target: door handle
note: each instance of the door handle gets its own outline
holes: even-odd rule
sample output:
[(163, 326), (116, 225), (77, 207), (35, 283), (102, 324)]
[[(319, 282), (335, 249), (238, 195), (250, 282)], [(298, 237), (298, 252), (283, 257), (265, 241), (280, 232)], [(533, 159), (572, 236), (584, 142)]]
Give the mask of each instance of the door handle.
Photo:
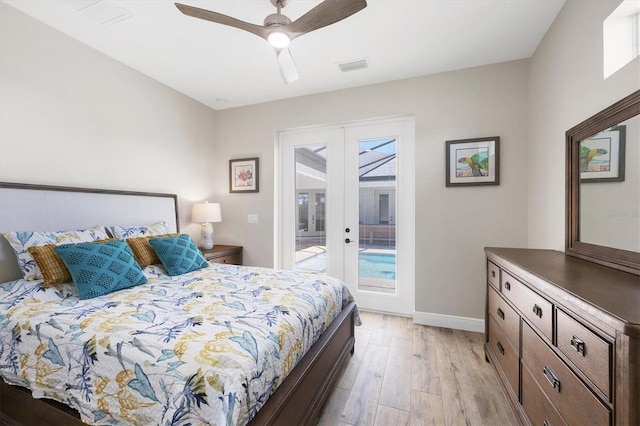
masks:
[(346, 242), (347, 244), (351, 242), (352, 241), (348, 238), (346, 238), (345, 240), (345, 244)]

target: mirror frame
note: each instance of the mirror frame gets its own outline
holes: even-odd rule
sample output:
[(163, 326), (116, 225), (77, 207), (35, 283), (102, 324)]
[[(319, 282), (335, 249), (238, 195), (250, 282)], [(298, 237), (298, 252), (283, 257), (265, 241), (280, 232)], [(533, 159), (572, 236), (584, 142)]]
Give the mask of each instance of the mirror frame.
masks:
[(579, 237), (580, 195), (579, 145), (582, 140), (640, 114), (640, 89), (574, 127), (566, 132), (566, 213), (565, 244), (566, 254), (634, 274), (640, 275), (640, 253), (621, 249), (582, 242)]

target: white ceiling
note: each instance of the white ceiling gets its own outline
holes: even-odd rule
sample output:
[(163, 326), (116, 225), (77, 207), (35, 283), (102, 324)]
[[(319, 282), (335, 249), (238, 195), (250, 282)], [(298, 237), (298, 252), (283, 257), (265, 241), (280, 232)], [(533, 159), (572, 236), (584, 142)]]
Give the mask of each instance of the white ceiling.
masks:
[[(250, 33), (186, 16), (179, 12), (171, 0), (105, 0), (80, 12), (76, 9), (100, 0), (2, 0), (10, 5), (109, 56), (215, 109), (222, 109), (471, 67), (530, 57), (566, 0), (369, 0), (365, 9), (340, 22), (302, 36), (292, 42), (290, 49), (299, 69), (300, 79), (286, 86), (281, 78), (274, 51), (266, 41)], [(182, 3), (226, 14), (245, 21), (261, 25), (264, 17), (276, 11), (269, 0), (183, 0)], [(102, 9), (130, 12), (131, 17), (109, 25), (101, 25), (87, 12), (94, 8), (94, 14)], [(318, 4), (317, 0), (290, 0), (283, 13), (294, 20)], [(368, 69), (342, 73), (336, 64), (364, 58), (370, 63)]]

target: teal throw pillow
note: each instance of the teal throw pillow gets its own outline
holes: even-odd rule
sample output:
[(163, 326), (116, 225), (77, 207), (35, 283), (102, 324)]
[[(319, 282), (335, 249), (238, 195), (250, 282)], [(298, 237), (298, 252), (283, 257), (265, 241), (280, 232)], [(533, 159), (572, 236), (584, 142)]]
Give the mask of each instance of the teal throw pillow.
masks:
[(107, 242), (97, 243), (65, 244), (54, 247), (54, 251), (60, 256), (70, 273), (77, 288), (80, 299), (89, 299), (123, 289), (139, 285), (148, 282), (127, 243), (121, 240), (112, 240)]
[(185, 274), (185, 273), (206, 267), (209, 265), (192, 239), (186, 234), (173, 237), (151, 238), (149, 242), (167, 271), (169, 275), (173, 276)]

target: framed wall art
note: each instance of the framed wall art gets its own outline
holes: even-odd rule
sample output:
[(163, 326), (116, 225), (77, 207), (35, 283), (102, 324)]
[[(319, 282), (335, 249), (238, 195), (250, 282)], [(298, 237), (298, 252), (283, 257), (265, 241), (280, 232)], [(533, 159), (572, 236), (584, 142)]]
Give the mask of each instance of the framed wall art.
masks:
[(621, 182), (625, 180), (625, 140), (626, 128), (623, 124), (603, 131), (580, 142), (579, 158), (580, 178), (582, 183), (605, 182)]
[(499, 147), (500, 137), (491, 137), (446, 141), (446, 187), (477, 185), (499, 185), (500, 178), (499, 169)]
[(229, 193), (244, 193), (259, 192), (259, 158), (255, 157), (254, 158), (236, 159), (229, 160)]

